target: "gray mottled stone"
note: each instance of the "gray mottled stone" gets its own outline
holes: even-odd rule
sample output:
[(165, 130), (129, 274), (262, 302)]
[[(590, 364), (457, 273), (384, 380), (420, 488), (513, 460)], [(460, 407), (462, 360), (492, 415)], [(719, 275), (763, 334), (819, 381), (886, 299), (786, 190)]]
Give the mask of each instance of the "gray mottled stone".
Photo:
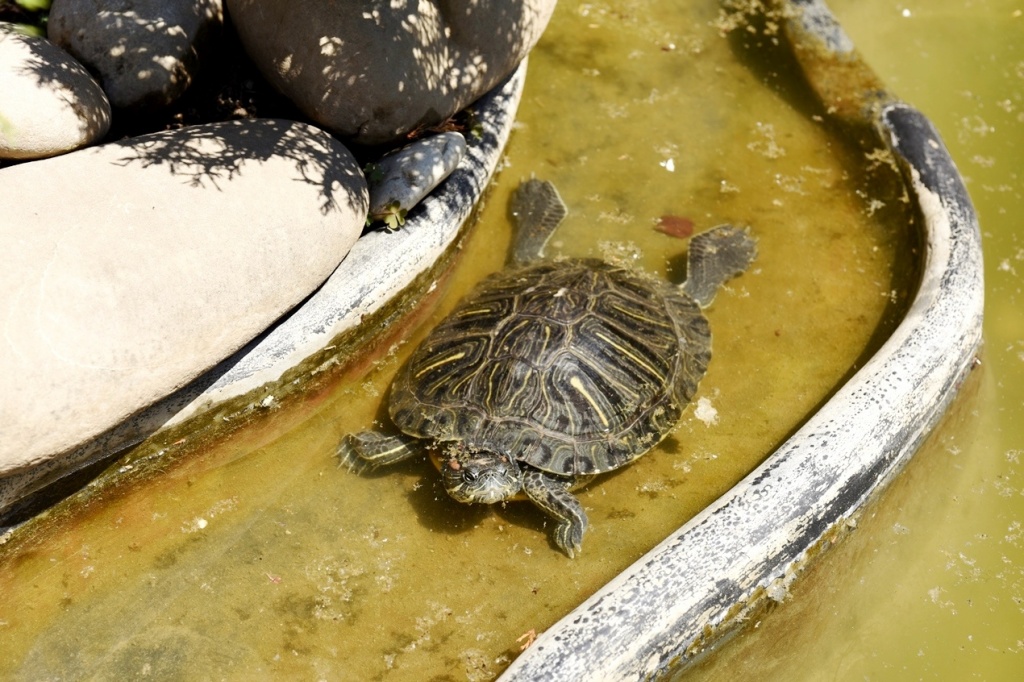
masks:
[(170, 103), (183, 93), (194, 78), (204, 44), (223, 22), (223, 0), (53, 0), (47, 28), (49, 39), (60, 45), (100, 76), (102, 85), (114, 107), (157, 107)]
[(425, 197), (457, 167), (467, 149), (465, 138), (459, 132), (446, 132), (421, 139), (393, 152), (370, 164), (366, 169), (370, 197), (369, 216), (376, 220), (385, 220), (391, 228), (403, 223), (407, 212)]
[(25, 36), (0, 27), (0, 158), (15, 159), (37, 159), (67, 152), (98, 141), (109, 129), (111, 116), (110, 105), (99, 85), (85, 69), (62, 49), (44, 39)]
[(227, 6), (244, 46), (265, 77), (314, 120), (338, 134), (365, 145), (391, 142), (417, 127), (434, 125), (465, 107), (511, 73), (538, 40), (552, 14), (556, 0), (480, 0), (476, 2), (441, 0), (361, 0), (343, 3), (314, 0), (229, 0)]
[(244, 345), (305, 298), (335, 270), (359, 235), (366, 217), (367, 195), (363, 175), (348, 150), (328, 134), (307, 124), (264, 119), (207, 125), (148, 135), (0, 170), (0, 250), (12, 256), (0, 273), (0, 491), (6, 478), (34, 468), (67, 469), (76, 465), (67, 458), (84, 444), (186, 384)]

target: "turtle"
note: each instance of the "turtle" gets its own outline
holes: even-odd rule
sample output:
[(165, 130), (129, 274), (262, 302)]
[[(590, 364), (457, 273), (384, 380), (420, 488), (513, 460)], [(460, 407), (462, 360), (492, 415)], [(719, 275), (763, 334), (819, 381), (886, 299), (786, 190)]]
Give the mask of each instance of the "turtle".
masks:
[(707, 369), (711, 354), (711, 333), (703, 309), (710, 305), (720, 285), (745, 271), (756, 256), (756, 241), (747, 230), (723, 224), (693, 237), (688, 248), (686, 281), (680, 286), (600, 259), (544, 259), (544, 245), (567, 211), (552, 183), (534, 178), (520, 184), (509, 203), (517, 227), (509, 268), (484, 279), (419, 345), (393, 379), (388, 400), (389, 416), (398, 433), (371, 430), (344, 436), (337, 449), (340, 465), (357, 472), (378, 469), (424, 452), (416, 443), (425, 441), (432, 452), (447, 493), (460, 503), (502, 503), (522, 494), (555, 521), (553, 542), (571, 558), (579, 555), (588, 517), (573, 491), (598, 475), (628, 465), (651, 449), (673, 429)]

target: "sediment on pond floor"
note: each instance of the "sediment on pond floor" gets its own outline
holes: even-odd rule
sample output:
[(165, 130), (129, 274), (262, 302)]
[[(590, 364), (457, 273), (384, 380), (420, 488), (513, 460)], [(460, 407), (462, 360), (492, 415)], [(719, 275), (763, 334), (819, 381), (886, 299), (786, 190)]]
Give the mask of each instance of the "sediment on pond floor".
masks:
[[(733, 485), (800, 424), (873, 349), (897, 320), (913, 286), (902, 265), (912, 260), (908, 220), (884, 163), (866, 172), (862, 151), (835, 137), (747, 70), (715, 27), (717, 4), (710, 2), (623, 13), (563, 2), (531, 60), (526, 94), (504, 166), (436, 308), (373, 363), (324, 386), (307, 404), (268, 408), (267, 417), (115, 494), (96, 496), (76, 514), (63, 517), (27, 542), (10, 541), (0, 551), (0, 611), (11, 626), (5, 674), (56, 675), (73, 665), (96, 675), (115, 675), (149, 664), (151, 670), (241, 670), (277, 676), (352, 675), (418, 679), (455, 671), (477, 680), (493, 677), (519, 653), (519, 636), (544, 629)], [(504, 208), (511, 188), (532, 174), (554, 181), (569, 207), (569, 216), (549, 247), (550, 255), (606, 257), (678, 283), (684, 278), (686, 241), (654, 229), (665, 222), (691, 221), (696, 233), (725, 222), (748, 226), (759, 239), (759, 259), (752, 270), (721, 292), (708, 313), (714, 335), (712, 363), (698, 394), (716, 411), (718, 420), (699, 420), (691, 407), (669, 439), (630, 467), (596, 482), (579, 495), (592, 520), (583, 555), (570, 562), (550, 544), (544, 517), (523, 504), (489, 509), (459, 505), (445, 495), (429, 462), (416, 460), (367, 479), (338, 472), (332, 455), (339, 437), (382, 419), (381, 403), (394, 372), (418, 340), (481, 276), (503, 267), (509, 227)], [(35, 585), (34, 609), (17, 609), (27, 585)], [(87, 630), (91, 637), (73, 650), (66, 644)], [(147, 604), (125, 618), (125, 603)]]

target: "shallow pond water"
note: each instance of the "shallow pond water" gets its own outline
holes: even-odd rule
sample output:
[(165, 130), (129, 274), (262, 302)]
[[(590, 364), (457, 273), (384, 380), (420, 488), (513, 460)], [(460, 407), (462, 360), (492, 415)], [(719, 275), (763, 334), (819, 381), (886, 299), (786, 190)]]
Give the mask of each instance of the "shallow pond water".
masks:
[[(159, 472), (81, 494), (0, 547), (0, 677), (29, 679), (152, 676), (163, 678), (491, 679), (519, 652), (521, 635), (547, 627), (745, 475), (812, 412), (888, 332), (908, 298), (914, 270), (912, 218), (893, 192), (892, 172), (880, 157), (834, 136), (771, 49), (771, 36), (734, 26), (712, 2), (560, 2), (551, 26), (531, 58), (527, 88), (505, 164), (439, 302), (412, 331), (304, 402), (272, 408), (258, 424), (161, 466)], [(715, 417), (688, 410), (672, 435), (635, 465), (599, 480), (579, 494), (591, 521), (581, 558), (569, 561), (552, 546), (543, 516), (523, 503), (500, 508), (466, 507), (447, 499), (429, 462), (409, 462), (387, 472), (361, 478), (336, 469), (333, 451), (339, 437), (379, 420), (387, 384), (416, 341), (482, 276), (503, 266), (510, 233), (505, 207), (510, 189), (531, 174), (554, 181), (571, 211), (548, 251), (554, 255), (599, 255), (679, 282), (687, 241), (656, 230), (659, 221), (704, 230), (724, 221), (751, 226), (761, 255), (749, 272), (728, 284), (709, 311), (716, 355), (699, 391)]]
[(986, 282), (985, 341), (980, 368), (969, 380), (948, 417), (882, 499), (861, 517), (855, 533), (820, 561), (781, 604), (700, 668), (681, 677), (687, 680), (892, 680), (1016, 680), (1024, 674), (1024, 318), (1021, 314), (1024, 250), (1019, 227), (1024, 206), (1024, 4), (1014, 0), (832, 0), (828, 2), (866, 59), (894, 92), (922, 109), (938, 127), (963, 175), (979, 214), (983, 237)]

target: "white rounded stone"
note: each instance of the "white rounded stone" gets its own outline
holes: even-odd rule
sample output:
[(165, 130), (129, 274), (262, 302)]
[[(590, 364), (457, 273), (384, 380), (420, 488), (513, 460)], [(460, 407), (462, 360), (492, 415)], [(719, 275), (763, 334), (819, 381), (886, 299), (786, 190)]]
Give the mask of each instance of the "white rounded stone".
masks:
[(111, 118), (110, 105), (99, 85), (81, 64), (57, 46), (44, 39), (26, 36), (8, 29), (0, 29), (0, 159), (37, 159), (67, 152), (98, 141), (109, 129)]
[(9, 258), (0, 272), (0, 373), (0, 476), (57, 459), (177, 389), (244, 345), (314, 291), (334, 270), (360, 234), (366, 218), (367, 188), (357, 163), (345, 147), (320, 129), (290, 121), (258, 120), (203, 125), (144, 136), (0, 170), (0, 248)]

